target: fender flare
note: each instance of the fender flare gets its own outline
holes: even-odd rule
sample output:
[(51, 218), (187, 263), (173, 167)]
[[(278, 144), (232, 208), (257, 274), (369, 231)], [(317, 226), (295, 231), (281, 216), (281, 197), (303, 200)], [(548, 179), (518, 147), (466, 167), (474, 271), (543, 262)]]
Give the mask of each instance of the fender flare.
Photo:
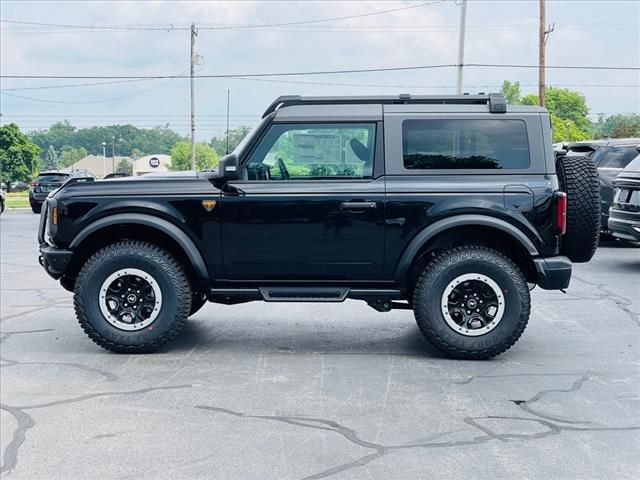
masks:
[(209, 279), (209, 274), (206, 265), (202, 256), (196, 245), (184, 231), (174, 224), (166, 220), (146, 214), (136, 213), (123, 213), (102, 218), (94, 222), (79, 232), (72, 241), (69, 248), (73, 249), (80, 245), (84, 240), (92, 234), (104, 228), (115, 225), (126, 224), (139, 224), (154, 228), (166, 234), (178, 243), (187, 256), (197, 275), (203, 279)]
[(538, 256), (539, 252), (533, 243), (520, 229), (505, 221), (491, 216), (474, 214), (464, 214), (439, 220), (426, 227), (416, 235), (405, 249), (397, 265), (395, 272), (395, 279), (403, 279), (408, 270), (415, 256), (428, 241), (438, 234), (449, 229), (462, 226), (485, 226), (498, 229), (506, 233), (521, 244), (531, 256)]

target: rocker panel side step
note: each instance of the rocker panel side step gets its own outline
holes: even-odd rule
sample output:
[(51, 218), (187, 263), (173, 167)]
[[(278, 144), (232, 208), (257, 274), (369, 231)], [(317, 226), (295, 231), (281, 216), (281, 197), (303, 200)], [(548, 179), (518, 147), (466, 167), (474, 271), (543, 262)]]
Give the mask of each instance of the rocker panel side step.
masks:
[(293, 301), (308, 302), (343, 302), (351, 289), (344, 287), (260, 287), (259, 290), (264, 300), (270, 302), (289, 302)]

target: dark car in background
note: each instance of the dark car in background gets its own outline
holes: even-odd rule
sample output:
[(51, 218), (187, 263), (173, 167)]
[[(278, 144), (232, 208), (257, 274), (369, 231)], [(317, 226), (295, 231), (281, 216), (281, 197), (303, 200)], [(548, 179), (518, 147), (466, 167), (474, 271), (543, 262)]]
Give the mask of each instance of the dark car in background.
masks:
[(629, 163), (613, 182), (616, 188), (613, 202), (609, 212), (609, 216), (608, 225), (612, 235), (618, 238), (635, 241), (640, 241), (640, 155), (637, 155), (633, 161)]
[(640, 143), (640, 138), (625, 138), (623, 139), (609, 139), (567, 143), (563, 146), (569, 156), (583, 156), (592, 159), (597, 167), (600, 184), (601, 210), (602, 220), (602, 233), (606, 235), (610, 233), (608, 225), (609, 210), (614, 200), (614, 193), (615, 189), (613, 182), (618, 175), (638, 154), (636, 148)]
[(31, 208), (34, 213), (40, 213), (43, 203), (50, 192), (55, 190), (61, 186), (71, 178), (83, 178), (89, 180), (95, 180), (95, 176), (85, 170), (73, 170), (68, 172), (55, 171), (43, 172), (30, 184), (29, 193), (29, 201)]

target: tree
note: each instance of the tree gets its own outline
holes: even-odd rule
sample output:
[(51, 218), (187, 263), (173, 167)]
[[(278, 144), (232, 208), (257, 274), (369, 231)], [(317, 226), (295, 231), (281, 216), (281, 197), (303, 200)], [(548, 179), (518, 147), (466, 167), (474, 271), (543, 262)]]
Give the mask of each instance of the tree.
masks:
[(53, 171), (58, 169), (58, 156), (55, 149), (52, 145), (50, 145), (46, 152), (44, 166), (44, 170)]
[(606, 117), (602, 116), (598, 119), (598, 121), (594, 126), (594, 138), (615, 138), (636, 137), (640, 137), (640, 115), (636, 114), (617, 114)]
[(232, 152), (250, 131), (250, 127), (245, 126), (241, 126), (236, 128), (228, 130), (220, 137), (213, 137), (210, 143), (211, 147), (213, 147), (220, 156), (224, 156), (227, 152), (227, 134), (228, 132), (229, 144), (228, 152)]
[(183, 139), (179, 134), (171, 130), (166, 126), (159, 126), (152, 128), (138, 128), (132, 125), (117, 125), (82, 128), (76, 128), (67, 121), (53, 123), (49, 128), (30, 133), (31, 139), (45, 151), (50, 144), (58, 151), (62, 151), (64, 147), (77, 148), (83, 148), (88, 152), (95, 155), (102, 155), (102, 142), (108, 143), (107, 151), (110, 155), (112, 143), (115, 137), (114, 149), (116, 156), (131, 156), (135, 148), (140, 153), (145, 152), (161, 154), (167, 154), (175, 143)]
[[(191, 170), (191, 146), (189, 142), (181, 141), (175, 144), (171, 151), (171, 159), (170, 170)], [(197, 170), (202, 170), (214, 167), (217, 163), (219, 156), (217, 152), (209, 145), (205, 143), (198, 143), (196, 146), (196, 166)]]
[(134, 160), (135, 160), (144, 156), (145, 154), (141, 150), (137, 148), (133, 148), (131, 151), (130, 157)]
[(40, 148), (30, 140), (28, 136), (20, 131), (19, 127), (16, 124), (12, 123), (0, 127), (0, 174), (2, 181), (6, 182), (8, 190), (10, 190), (10, 184), (14, 181), (29, 181), (36, 174), (40, 167), (39, 154), (40, 156)]
[(133, 173), (133, 164), (127, 160), (125, 159), (121, 159), (118, 163), (116, 167), (116, 172), (120, 172), (125, 173), (128, 175), (132, 175)]
[(578, 141), (590, 139), (590, 133), (579, 128), (575, 124), (572, 120), (561, 118), (555, 114), (551, 114), (552, 126), (552, 142), (573, 141)]
[(87, 150), (83, 147), (76, 148), (68, 146), (63, 146), (59, 160), (60, 167), (63, 168), (70, 167), (75, 163), (88, 155)]
[(502, 93), (506, 100), (507, 104), (519, 104), (521, 101), (521, 89), (520, 82), (517, 81), (513, 83), (507, 80), (505, 80), (502, 85), (500, 92)]
[[(581, 93), (562, 88), (546, 87), (545, 92), (545, 105), (551, 115), (553, 130), (553, 142), (585, 140), (591, 138), (592, 124), (588, 117), (588, 109), (585, 97)], [(534, 94), (521, 95), (520, 83), (504, 80), (501, 91), (509, 104), (539, 105), (539, 97)]]

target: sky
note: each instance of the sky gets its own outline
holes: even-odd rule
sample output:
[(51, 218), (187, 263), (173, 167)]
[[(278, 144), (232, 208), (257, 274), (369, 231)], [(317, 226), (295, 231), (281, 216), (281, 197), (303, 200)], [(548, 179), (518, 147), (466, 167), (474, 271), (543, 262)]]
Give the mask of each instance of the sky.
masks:
[[(453, 0), (427, 1), (109, 1), (1, 0), (0, 5), (0, 75), (13, 75), (119, 77), (189, 74), (190, 22), (197, 25), (196, 50), (199, 56), (197, 75), (236, 75), (262, 73), (305, 72), (457, 64), (460, 5)], [(0, 78), (0, 122), (15, 122), (26, 130), (41, 129), (65, 118), (77, 127), (129, 123), (140, 127), (167, 126), (185, 135), (189, 132), (189, 79), (104, 79)], [(195, 79), (197, 139), (204, 142), (226, 129), (227, 90), (230, 97), (230, 126), (255, 125), (266, 107), (279, 95), (455, 94), (456, 88), (456, 67), (417, 70), (334, 74)], [(547, 0), (547, 23), (555, 26), (547, 42), (547, 65), (640, 67), (640, 1), (612, 1)], [(498, 1), (468, 0), (464, 63), (538, 65), (538, 0)], [(547, 70), (548, 85), (566, 86), (585, 95), (592, 114), (640, 113), (640, 70)], [(503, 80), (521, 81), (523, 93), (537, 93), (537, 68), (468, 67), (464, 69), (464, 91), (471, 93), (498, 91)], [(118, 81), (99, 85), (77, 84)]]

